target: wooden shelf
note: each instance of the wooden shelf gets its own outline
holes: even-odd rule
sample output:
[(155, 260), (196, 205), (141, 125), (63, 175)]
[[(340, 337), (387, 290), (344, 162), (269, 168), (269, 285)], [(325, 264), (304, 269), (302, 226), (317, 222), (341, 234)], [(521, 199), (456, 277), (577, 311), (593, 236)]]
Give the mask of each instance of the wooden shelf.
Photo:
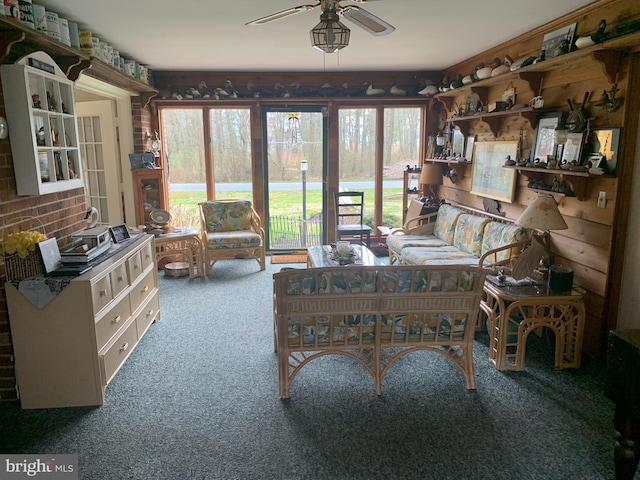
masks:
[(503, 166), (503, 168), (508, 168), (515, 169), (522, 173), (526, 175), (526, 172), (548, 174), (563, 175), (583, 177), (589, 177), (591, 176), (589, 172), (581, 172), (562, 169), (539, 168), (533, 167), (509, 166)]
[(75, 82), (82, 72), (92, 77), (128, 91), (138, 93), (144, 106), (158, 93), (157, 89), (101, 61), (48, 36), (44, 33), (38, 31), (0, 15), (0, 63), (13, 63), (26, 55), (42, 50), (52, 57), (65, 74), (69, 80)]
[(473, 115), (465, 116), (459, 116), (453, 117), (447, 120), (447, 123), (458, 126), (462, 130), (464, 135), (466, 136), (466, 126), (465, 124), (475, 120), (479, 120), (488, 124), (494, 136), (497, 137), (498, 133), (499, 121), (501, 117), (517, 115), (527, 120), (532, 128), (535, 128), (537, 116), (542, 112), (551, 110), (541, 109), (535, 109), (528, 107), (519, 109), (502, 111), (488, 113), (482, 112)]
[(632, 48), (640, 43), (640, 31), (632, 34), (622, 36), (588, 47), (570, 52), (553, 58), (493, 77), (485, 79), (445, 92), (438, 93), (433, 97), (442, 102), (450, 111), (453, 104), (454, 98), (461, 95), (478, 94), (482, 102), (486, 104), (486, 96), (488, 88), (496, 85), (507, 84), (515, 80), (523, 80), (528, 82), (532, 91), (537, 92), (540, 85), (540, 81), (544, 73), (559, 69), (565, 70), (575, 63), (590, 57), (600, 63), (610, 83), (614, 83), (619, 69), (620, 60), (624, 51)]
[(464, 160), (443, 159), (439, 159), (425, 158), (425, 162), (448, 164), (449, 165), (471, 165), (472, 162)]
[[(552, 175), (561, 177), (565, 182), (569, 184), (574, 195), (578, 200), (582, 200), (586, 187), (587, 179), (591, 176), (589, 172), (579, 172), (561, 169), (550, 169), (530, 167), (508, 166), (503, 166), (503, 168), (512, 169), (516, 170), (525, 176), (529, 179)], [(572, 197), (573, 196), (550, 190), (539, 189), (528, 187), (532, 190), (537, 192), (550, 194), (551, 195)], [(563, 177), (570, 177), (568, 180)]]

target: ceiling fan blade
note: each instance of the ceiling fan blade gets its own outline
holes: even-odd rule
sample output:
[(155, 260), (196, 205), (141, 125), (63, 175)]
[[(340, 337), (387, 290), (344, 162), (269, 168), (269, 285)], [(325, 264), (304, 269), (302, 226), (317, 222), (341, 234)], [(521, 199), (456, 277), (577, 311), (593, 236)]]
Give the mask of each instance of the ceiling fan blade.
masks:
[(308, 11), (321, 5), (319, 1), (317, 4), (311, 5), (303, 5), (295, 7), (279, 12), (257, 19), (247, 23), (244, 25), (262, 25), (266, 23), (285, 18), (303, 11)]
[(342, 8), (340, 12), (344, 17), (373, 35), (378, 36), (386, 35), (391, 33), (396, 29), (393, 26), (369, 12), (357, 6), (348, 6)]

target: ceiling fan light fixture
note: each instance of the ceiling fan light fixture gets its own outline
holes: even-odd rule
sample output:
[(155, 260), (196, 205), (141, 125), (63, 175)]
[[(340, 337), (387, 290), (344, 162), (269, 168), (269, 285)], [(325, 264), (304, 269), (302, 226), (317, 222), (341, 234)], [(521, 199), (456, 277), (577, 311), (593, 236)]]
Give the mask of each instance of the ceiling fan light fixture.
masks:
[(310, 32), (311, 42), (314, 47), (326, 53), (334, 53), (349, 45), (350, 29), (341, 23), (337, 14), (332, 11), (328, 11), (321, 14), (320, 21)]

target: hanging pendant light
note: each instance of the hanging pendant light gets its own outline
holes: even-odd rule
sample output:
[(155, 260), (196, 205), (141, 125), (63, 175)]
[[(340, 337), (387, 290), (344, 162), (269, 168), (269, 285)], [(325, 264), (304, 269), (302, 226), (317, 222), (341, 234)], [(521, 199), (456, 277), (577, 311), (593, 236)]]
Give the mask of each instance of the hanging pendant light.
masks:
[(335, 4), (328, 2), (327, 6), (327, 10), (322, 13), (320, 17), (320, 21), (310, 32), (311, 42), (314, 47), (326, 53), (334, 53), (347, 46), (348, 46), (350, 35), (350, 29), (341, 23), (338, 15), (335, 11)]

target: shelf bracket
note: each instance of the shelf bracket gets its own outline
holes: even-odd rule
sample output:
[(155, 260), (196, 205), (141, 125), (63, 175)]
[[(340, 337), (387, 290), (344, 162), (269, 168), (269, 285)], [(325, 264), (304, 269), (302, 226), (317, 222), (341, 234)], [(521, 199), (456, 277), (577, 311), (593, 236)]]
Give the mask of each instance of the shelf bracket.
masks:
[(79, 57), (61, 56), (57, 56), (54, 58), (69, 80), (75, 82), (79, 77), (81, 72), (90, 66), (90, 62), (87, 60), (83, 60)]
[(488, 88), (486, 87), (475, 87), (471, 84), (470, 89), (472, 93), (478, 95), (479, 98), (483, 106), (486, 105), (487, 101), (487, 96)]
[(450, 97), (443, 96), (441, 97), (437, 97), (437, 100), (444, 106), (447, 111), (451, 112), (452, 108), (453, 108), (454, 98)]
[(543, 77), (543, 72), (520, 72), (518, 75), (519, 79), (527, 82), (534, 95), (535, 96), (540, 94), (541, 86), (541, 80)]
[(481, 118), (481, 120), (489, 125), (489, 127), (493, 135), (497, 138), (499, 133), (499, 131), (500, 117), (496, 116), (486, 116)]
[(18, 31), (0, 31), (0, 63), (5, 63), (5, 60), (9, 55), (12, 48), (15, 44), (24, 40), (26, 36), (24, 32)]
[(619, 70), (620, 62), (623, 53), (619, 50), (594, 50), (591, 54), (595, 60), (601, 63), (602, 68), (610, 83), (615, 83), (617, 74)]

